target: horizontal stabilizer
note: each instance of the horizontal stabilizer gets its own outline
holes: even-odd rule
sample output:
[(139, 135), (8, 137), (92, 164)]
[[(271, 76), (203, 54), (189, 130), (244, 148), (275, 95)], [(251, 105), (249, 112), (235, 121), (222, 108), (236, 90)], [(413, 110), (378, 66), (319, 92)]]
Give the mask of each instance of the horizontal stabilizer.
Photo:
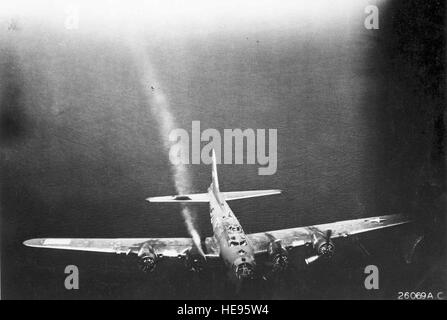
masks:
[[(152, 197), (145, 199), (150, 202), (171, 202), (192, 203), (196, 202), (198, 203), (205, 202), (209, 202), (209, 193), (198, 193), (196, 194), (174, 195), (170, 196)], [(253, 190), (249, 191), (244, 191), (222, 192), (220, 193), (226, 201), (242, 199), (258, 197), (279, 194), (281, 193), (281, 190)]]
[(209, 202), (209, 197), (208, 193), (198, 193), (196, 194), (174, 195), (170, 196), (150, 197), (146, 199), (147, 201), (152, 202), (184, 202), (182, 203), (191, 202)]
[(226, 201), (242, 199), (250, 198), (280, 194), (282, 190), (277, 190), (274, 189), (270, 190), (257, 190), (243, 191), (223, 192), (222, 193), (223, 196)]

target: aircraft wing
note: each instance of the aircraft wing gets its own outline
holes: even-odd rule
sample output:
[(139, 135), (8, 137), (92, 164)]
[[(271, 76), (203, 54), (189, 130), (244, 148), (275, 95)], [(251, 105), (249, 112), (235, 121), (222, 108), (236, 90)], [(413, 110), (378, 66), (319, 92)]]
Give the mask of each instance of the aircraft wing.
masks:
[(193, 242), (191, 238), (118, 238), (114, 239), (76, 238), (42, 238), (38, 239), (25, 240), (24, 245), (31, 247), (66, 250), (86, 251), (93, 252), (124, 254), (135, 253), (136, 255), (145, 243), (151, 246), (159, 256), (170, 257), (177, 257), (185, 255), (186, 251), (190, 249), (194, 246)]
[(386, 215), (381, 216), (342, 221), (305, 227), (301, 227), (264, 232), (251, 234), (247, 235), (253, 247), (256, 254), (265, 253), (272, 240), (281, 240), (282, 245), (288, 249), (305, 245), (311, 243), (313, 234), (324, 235), (330, 229), (332, 233), (331, 238), (348, 237), (357, 234), (404, 224), (412, 221), (401, 215)]

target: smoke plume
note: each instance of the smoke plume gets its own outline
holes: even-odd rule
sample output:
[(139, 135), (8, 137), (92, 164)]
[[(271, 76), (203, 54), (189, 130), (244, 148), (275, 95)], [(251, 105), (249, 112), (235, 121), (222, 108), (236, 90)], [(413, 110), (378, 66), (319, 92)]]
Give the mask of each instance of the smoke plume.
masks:
[[(142, 48), (137, 48), (133, 47), (134, 54), (137, 59), (137, 65), (140, 72), (141, 85), (143, 86), (145, 95), (152, 115), (157, 120), (159, 134), (163, 144), (167, 157), (172, 144), (168, 138), (171, 131), (177, 128), (176, 122), (171, 111), (169, 103), (166, 96), (156, 78), (155, 73), (150, 63), (147, 55)], [(184, 194), (191, 193), (192, 187), (191, 178), (189, 172), (184, 164), (177, 164), (175, 165), (171, 163), (171, 169), (176, 190), (178, 194)], [(188, 231), (200, 254), (204, 255), (201, 245), (201, 239), (195, 223), (196, 217), (196, 212), (186, 205), (182, 205), (181, 212)], [(188, 148), (188, 145), (182, 145), (181, 148)]]

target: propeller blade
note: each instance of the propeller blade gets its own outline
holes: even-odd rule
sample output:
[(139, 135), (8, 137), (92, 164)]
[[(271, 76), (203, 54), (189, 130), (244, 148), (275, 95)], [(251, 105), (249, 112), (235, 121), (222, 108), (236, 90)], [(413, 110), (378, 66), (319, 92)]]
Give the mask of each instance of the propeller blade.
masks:
[(366, 257), (371, 256), (371, 254), (366, 248), (360, 240), (358, 236), (354, 236), (353, 235), (352, 240), (355, 244), (360, 250), (362, 254)]
[(424, 235), (421, 235), (416, 238), (416, 239), (409, 243), (409, 247), (408, 252), (404, 255), (405, 261), (407, 264), (411, 264), (413, 261), (413, 260), (415, 253), (416, 250), (421, 241), (424, 239)]
[(326, 238), (325, 236), (326, 243), (329, 243), (332, 235), (332, 230), (330, 229), (326, 231)]
[(316, 255), (309, 257), (305, 259), (306, 264), (308, 265), (318, 260), (321, 256), (319, 255)]

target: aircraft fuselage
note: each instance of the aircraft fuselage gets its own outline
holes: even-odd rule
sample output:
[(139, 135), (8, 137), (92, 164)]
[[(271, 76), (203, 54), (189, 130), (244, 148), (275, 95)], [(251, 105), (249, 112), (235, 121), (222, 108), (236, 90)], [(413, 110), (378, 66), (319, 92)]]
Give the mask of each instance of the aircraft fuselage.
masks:
[(210, 215), (214, 236), (220, 250), (220, 255), (225, 264), (230, 270), (231, 274), (240, 280), (245, 279), (249, 279), (253, 277), (256, 264), (254, 256), (254, 251), (238, 220), (229, 206), (223, 197), (216, 188), (212, 184), (208, 190), (210, 198)]

